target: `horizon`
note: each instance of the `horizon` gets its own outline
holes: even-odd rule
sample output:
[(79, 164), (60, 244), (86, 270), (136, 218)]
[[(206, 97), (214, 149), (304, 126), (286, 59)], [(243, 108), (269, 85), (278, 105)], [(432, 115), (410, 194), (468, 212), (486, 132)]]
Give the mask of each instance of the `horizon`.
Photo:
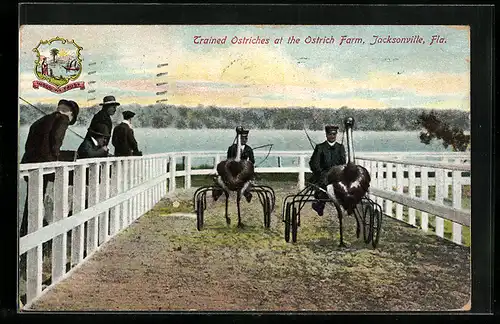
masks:
[[(293, 25), (140, 25), (133, 26), (116, 25), (23, 25), (20, 29), (20, 70), (19, 74), (20, 96), (31, 102), (55, 103), (62, 97), (95, 106), (108, 94), (112, 94), (123, 104), (149, 105), (166, 99), (168, 104), (191, 107), (212, 105), (222, 108), (252, 108), (337, 107), (346, 106), (352, 109), (384, 109), (420, 107), (424, 109), (451, 109), (470, 111), (470, 50), (468, 26), (349, 26), (321, 25), (315, 26)], [(81, 48), (82, 72), (77, 81), (85, 81), (85, 90), (74, 89), (58, 95), (42, 88), (33, 89), (33, 81), (37, 80), (34, 70), (37, 57), (33, 50), (41, 42), (56, 37), (61, 37), (75, 42)], [(370, 44), (376, 36), (383, 37), (421, 37), (426, 44)], [(265, 39), (284, 39), (283, 44), (230, 44), (233, 36), (238, 38)], [(335, 37), (335, 44), (306, 44), (308, 37)], [(195, 44), (195, 36), (211, 39), (227, 38), (226, 44)], [(356, 39), (363, 38), (364, 44), (340, 44), (344, 35)], [(39, 51), (51, 61), (50, 48), (41, 46)], [(61, 48), (59, 56), (68, 58), (70, 48)], [(431, 45), (433, 35), (437, 35), (445, 42)], [(299, 43), (287, 43), (290, 36), (301, 39)]]
[[(196, 109), (208, 109), (212, 108), (221, 109), (289, 109), (316, 109), (323, 110), (327, 109), (338, 110), (342, 109), (351, 110), (390, 110), (424, 110), (440, 112), (450, 111), (463, 112), (469, 112), (462, 109), (454, 108), (437, 109), (420, 107), (397, 107), (375, 108), (365, 108), (337, 107), (315, 107), (301, 106), (279, 107), (224, 107), (212, 105), (202, 105), (192, 106), (178, 105), (159, 103), (142, 104), (136, 103), (127, 103), (119, 105), (117, 111), (123, 107), (130, 106), (138, 106), (138, 108), (147, 108), (147, 106), (159, 107), (164, 106), (164, 108)], [(35, 106), (44, 105), (54, 106), (54, 112), (58, 100), (63, 99), (63, 97), (55, 99), (55, 103), (43, 102), (29, 103)], [(91, 106), (79, 106), (80, 109), (84, 109), (103, 108), (98, 103)], [(18, 107), (29, 107), (29, 104), (24, 103), (20, 103)]]

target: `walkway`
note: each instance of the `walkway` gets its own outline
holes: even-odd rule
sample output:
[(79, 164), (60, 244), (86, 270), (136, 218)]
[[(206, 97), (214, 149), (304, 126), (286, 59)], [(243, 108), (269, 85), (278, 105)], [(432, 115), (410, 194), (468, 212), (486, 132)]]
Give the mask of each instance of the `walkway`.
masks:
[[(31, 307), (35, 310), (223, 310), (243, 310), (384, 311), (446, 310), (460, 308), (469, 301), (470, 281), (470, 250), (386, 217), (379, 247), (376, 251), (355, 237), (355, 222), (352, 217), (347, 219), (345, 235), (349, 248), (343, 251), (338, 248), (338, 221), (327, 214), (319, 218), (306, 206), (296, 244), (286, 243), (283, 237), (283, 224), (280, 219), (281, 203), (286, 191), (296, 191), (289, 188), (277, 191), (277, 205), (270, 230), (264, 230), (260, 206), (242, 203), (243, 217), (246, 227), (241, 230), (236, 228), (236, 212), (234, 200), (229, 203), (233, 222), (228, 229), (223, 216), (224, 201), (210, 202), (205, 219), (205, 230), (197, 232), (195, 217), (168, 215), (174, 212), (190, 212), (192, 192), (180, 193), (173, 199), (164, 199), (153, 209), (108, 243), (66, 279), (56, 285)], [(181, 202), (179, 207), (173, 207), (173, 201)]]

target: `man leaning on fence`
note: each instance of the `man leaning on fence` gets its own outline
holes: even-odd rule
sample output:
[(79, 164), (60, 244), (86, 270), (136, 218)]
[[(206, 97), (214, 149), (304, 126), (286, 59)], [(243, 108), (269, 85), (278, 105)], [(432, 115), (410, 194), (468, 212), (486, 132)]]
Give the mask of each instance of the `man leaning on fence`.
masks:
[(97, 124), (88, 130), (88, 134), (79, 147), (77, 153), (79, 159), (86, 158), (93, 158), (106, 157), (110, 156), (108, 148), (105, 143), (109, 142), (110, 134), (108, 127), (104, 124)]
[[(79, 107), (77, 103), (73, 101), (63, 99), (59, 101), (56, 111), (41, 118), (34, 122), (30, 127), (25, 146), (25, 152), (20, 163), (41, 163), (61, 160), (61, 147), (68, 127), (75, 124), (79, 111)], [(26, 235), (28, 228), (28, 195), (27, 193), (20, 231), (20, 236)], [(55, 178), (55, 173), (43, 175), (43, 196), (45, 196), (48, 182), (53, 182)], [(28, 181), (28, 177), (24, 177), (24, 181)]]

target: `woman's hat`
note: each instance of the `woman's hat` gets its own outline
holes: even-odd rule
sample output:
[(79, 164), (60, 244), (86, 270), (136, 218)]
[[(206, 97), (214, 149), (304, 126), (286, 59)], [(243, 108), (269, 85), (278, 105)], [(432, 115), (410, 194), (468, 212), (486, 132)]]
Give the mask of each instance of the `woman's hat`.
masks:
[(108, 128), (105, 124), (96, 124), (93, 129), (91, 128), (88, 129), (88, 131), (92, 134), (100, 136), (108, 137), (112, 136), (111, 135)]
[(114, 96), (105, 96), (103, 99), (103, 103), (98, 104), (102, 106), (109, 105), (114, 105), (119, 106), (120, 104), (121, 103), (117, 102)]
[(64, 105), (70, 108), (72, 112), (73, 117), (71, 121), (70, 120), (69, 125), (73, 125), (76, 123), (77, 117), (79, 113), (79, 108), (78, 104), (74, 101), (70, 100), (62, 99), (58, 102), (58, 106), (60, 105)]

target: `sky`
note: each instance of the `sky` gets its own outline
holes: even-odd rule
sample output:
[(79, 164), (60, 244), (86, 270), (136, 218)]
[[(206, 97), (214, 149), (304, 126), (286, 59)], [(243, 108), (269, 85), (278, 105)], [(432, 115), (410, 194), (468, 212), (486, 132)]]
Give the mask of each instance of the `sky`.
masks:
[[(360, 109), (379, 108), (417, 108), (470, 110), (470, 57), (469, 28), (465, 26), (343, 26), (225, 25), (127, 25), (46, 25), (42, 26), (24, 25), (20, 27), (20, 96), (32, 103), (55, 103), (62, 98), (78, 101), (80, 107), (97, 105), (105, 95), (114, 95), (121, 104), (152, 104), (165, 98), (168, 104), (195, 107), (199, 105), (225, 107), (306, 107), (339, 108), (343, 106)], [(82, 72), (76, 81), (84, 81), (86, 89), (72, 89), (60, 94), (53, 93), (41, 87), (34, 89), (32, 84), (37, 78), (34, 72), (37, 55), (33, 50), (41, 42), (55, 37), (65, 38), (81, 47)], [(376, 35), (381, 39), (416, 36), (423, 38), (423, 43), (410, 44), (392, 43), (373, 43)], [(269, 39), (269, 44), (231, 44), (234, 37), (240, 40), (247, 38)], [(195, 36), (201, 36), (196, 40), (227, 37), (224, 44), (195, 44)], [(335, 38), (333, 43), (312, 44), (305, 41), (318, 37), (328, 39)], [(354, 39), (361, 39), (360, 43), (340, 41), (342, 36)], [(431, 44), (432, 35), (438, 35), (443, 42)], [(291, 45), (287, 42), (290, 35), (301, 40)], [(42, 55), (48, 55), (50, 50), (41, 46)], [(274, 40), (282, 38), (282, 42), (275, 45)]]

